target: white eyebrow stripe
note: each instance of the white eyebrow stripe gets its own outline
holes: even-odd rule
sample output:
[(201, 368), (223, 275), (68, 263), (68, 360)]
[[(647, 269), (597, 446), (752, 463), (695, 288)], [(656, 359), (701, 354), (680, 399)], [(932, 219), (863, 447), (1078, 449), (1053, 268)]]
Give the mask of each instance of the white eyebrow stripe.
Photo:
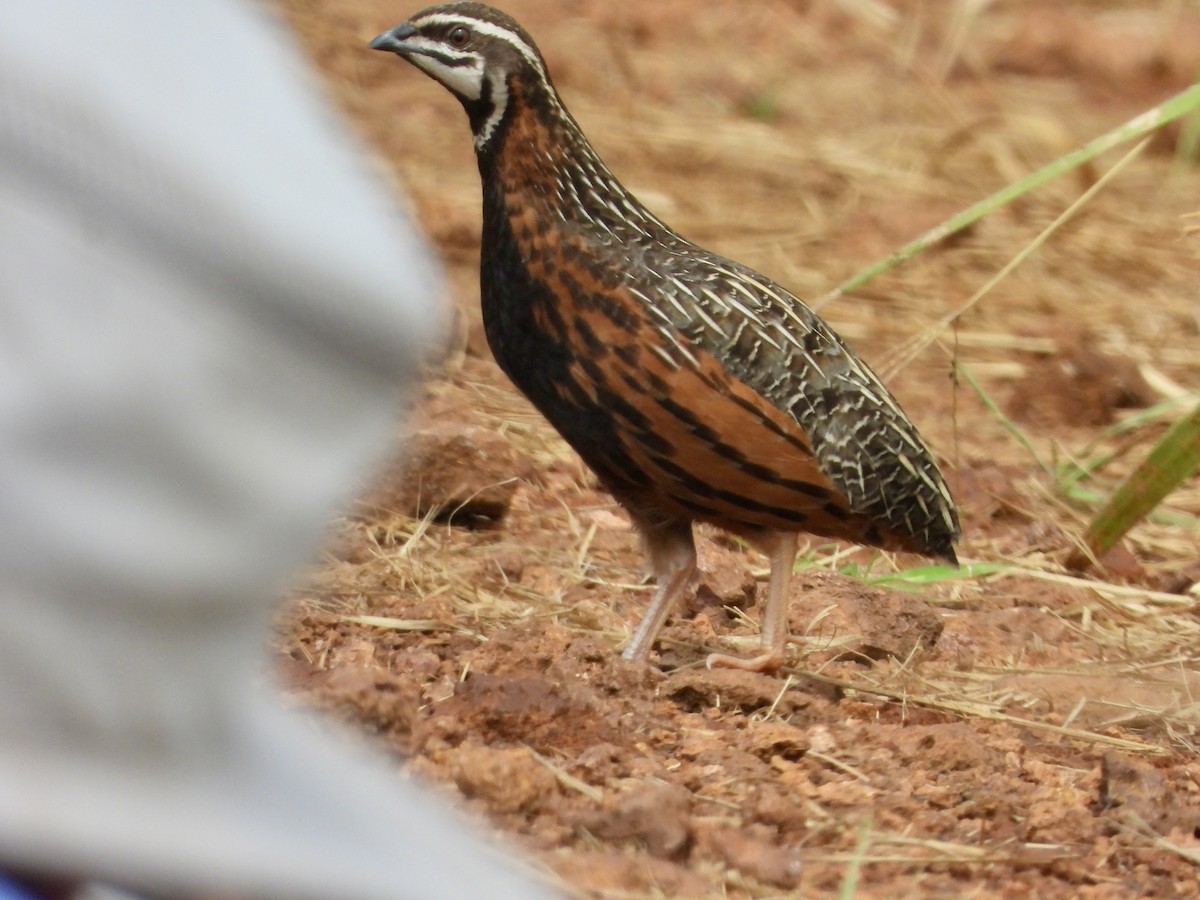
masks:
[(506, 41), (532, 66), (545, 78), (546, 73), (538, 54), (531, 46), (514, 33), (484, 20), (451, 13), (433, 13), (410, 22), (415, 28), (428, 24), (446, 25), (457, 24), (462, 25), (484, 35)]

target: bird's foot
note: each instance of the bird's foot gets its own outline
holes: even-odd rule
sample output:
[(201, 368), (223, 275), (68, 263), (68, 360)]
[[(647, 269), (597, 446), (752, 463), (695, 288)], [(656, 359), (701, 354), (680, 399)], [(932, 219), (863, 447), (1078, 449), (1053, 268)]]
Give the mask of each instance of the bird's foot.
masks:
[(709, 670), (716, 668), (728, 668), (761, 673), (773, 673), (781, 667), (786, 660), (786, 649), (769, 651), (748, 659), (715, 653), (709, 655), (706, 660), (706, 666)]

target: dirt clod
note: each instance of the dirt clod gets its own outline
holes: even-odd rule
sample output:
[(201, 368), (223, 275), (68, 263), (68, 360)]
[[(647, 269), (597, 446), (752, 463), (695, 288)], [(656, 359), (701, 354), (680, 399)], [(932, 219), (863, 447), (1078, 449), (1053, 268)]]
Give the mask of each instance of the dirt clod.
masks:
[(1128, 357), (1101, 349), (1099, 339), (1087, 329), (1077, 329), (1058, 339), (1058, 352), (1051, 356), (1035, 360), (1030, 364), (1028, 374), (1013, 387), (1008, 404), (1009, 415), (1023, 422), (1044, 427), (1060, 425), (1083, 426), (1111, 425), (1120, 409), (1139, 408), (1151, 404), (1155, 396), (1133, 360)]
[(469, 525), (476, 521), (498, 521), (506, 515), (521, 479), (532, 471), (532, 462), (509, 443), (479, 427), (449, 423), (423, 428), (406, 439), (400, 459), (380, 475), (371, 491), (360, 502), (363, 507), (421, 518), (432, 513), (435, 519)]
[(708, 709), (736, 710), (747, 713), (770, 709), (783, 716), (790, 715), (806, 707), (812, 702), (811, 698), (793, 687), (785, 689), (785, 683), (772, 676), (739, 670), (718, 668), (711, 670), (692, 670), (676, 672), (667, 678), (662, 688), (662, 693), (684, 710), (698, 712)]
[(726, 607), (746, 609), (754, 604), (758, 583), (741, 553), (735, 552), (702, 534), (697, 541), (698, 564), (700, 571), (695, 591), (689, 593), (681, 607), (680, 614), (686, 616), (705, 611), (716, 614)]
[(554, 774), (532, 756), (529, 750), (522, 748), (496, 748), (486, 747), (470, 742), (449, 751), (444, 761), (448, 767), (456, 784), (466, 797), (482, 799), (493, 812), (501, 814), (530, 813), (539, 809), (557, 793), (558, 785)]
[(729, 829), (722, 829), (707, 836), (706, 844), (730, 867), (755, 880), (786, 889), (798, 887), (803, 869), (803, 862), (799, 853), (793, 848), (781, 846), (771, 837), (758, 837), (746, 832)]
[(747, 724), (746, 733), (749, 749), (758, 756), (766, 761), (778, 758), (795, 761), (802, 757), (809, 747), (810, 743), (807, 730), (785, 721), (775, 720), (753, 720)]
[(1102, 757), (1098, 797), (1094, 807), (1094, 812), (1109, 813), (1116, 828), (1127, 827), (1146, 829), (1161, 835), (1174, 830), (1188, 835), (1193, 840), (1200, 837), (1200, 798), (1193, 795), (1179, 802), (1164, 803), (1162, 798), (1175, 795), (1168, 777), (1157, 767), (1142, 760), (1111, 752)]
[(513, 672), (497, 675), (482, 673), (470, 677), (458, 685), (453, 697), (438, 705), (438, 713), (486, 730), (498, 740), (534, 742), (566, 751), (577, 751), (609, 732), (611, 727), (606, 716), (597, 718), (593, 692), (578, 683), (557, 683), (536, 672)]
[(944, 630), (943, 618), (920, 597), (899, 592), (874, 591), (838, 597), (841, 608), (857, 627), (862, 639), (854, 651), (872, 659), (879, 659), (885, 656), (906, 659), (914, 653), (931, 650)]
[(672, 860), (686, 859), (693, 841), (690, 794), (678, 786), (663, 784), (649, 784), (630, 788), (614, 798), (607, 799), (601, 809), (581, 816), (579, 824), (598, 837), (618, 842), (637, 841), (654, 857)]

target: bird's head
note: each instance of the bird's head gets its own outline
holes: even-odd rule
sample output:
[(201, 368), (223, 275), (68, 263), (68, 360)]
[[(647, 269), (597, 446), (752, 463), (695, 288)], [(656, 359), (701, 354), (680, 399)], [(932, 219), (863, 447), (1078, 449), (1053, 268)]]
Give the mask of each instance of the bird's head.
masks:
[(507, 112), (514, 84), (520, 83), (531, 89), (553, 95), (544, 60), (527, 32), (513, 19), (499, 10), (476, 2), (456, 2), (430, 7), (415, 14), (405, 22), (381, 34), (369, 43), (372, 49), (393, 52), (412, 63), (453, 93), (467, 110), (475, 137), (476, 147), (482, 149), (494, 134)]

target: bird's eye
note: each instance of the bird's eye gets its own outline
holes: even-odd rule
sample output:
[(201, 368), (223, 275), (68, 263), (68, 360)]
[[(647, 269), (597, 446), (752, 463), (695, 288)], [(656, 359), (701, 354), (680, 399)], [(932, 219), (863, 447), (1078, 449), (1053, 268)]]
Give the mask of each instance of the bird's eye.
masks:
[(449, 32), (448, 41), (453, 48), (460, 49), (465, 48), (470, 41), (471, 37), (471, 32), (466, 26), (456, 26)]

